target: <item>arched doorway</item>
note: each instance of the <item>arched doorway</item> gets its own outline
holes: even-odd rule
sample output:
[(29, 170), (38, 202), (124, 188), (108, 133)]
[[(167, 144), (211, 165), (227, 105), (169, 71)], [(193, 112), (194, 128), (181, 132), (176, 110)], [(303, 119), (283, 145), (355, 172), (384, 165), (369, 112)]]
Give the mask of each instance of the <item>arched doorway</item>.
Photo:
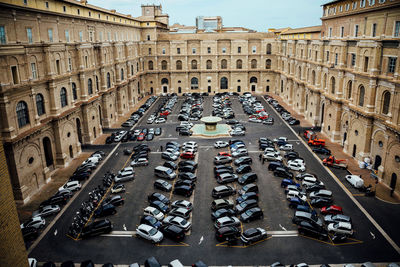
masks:
[(46, 165), (47, 167), (51, 167), (53, 164), (54, 163), (53, 158), (51, 143), (49, 137), (45, 137), (44, 139), (43, 137), (43, 145), (45, 157)]
[(269, 92), (270, 91), (270, 87), (268, 86), (266, 86), (266, 92)]
[(357, 148), (355, 143), (353, 146), (352, 156), (355, 157), (356, 156), (356, 152)]
[(241, 92), (241, 86), (237, 86), (237, 92)]
[(81, 126), (80, 120), (77, 118), (76, 121), (77, 130), (78, 138), (79, 142), (82, 143), (82, 139)]
[(347, 139), (347, 133), (346, 131), (343, 135), (343, 145), (341, 146), (344, 146)]
[(150, 94), (153, 95), (153, 87), (151, 87), (150, 90)]
[(258, 81), (256, 77), (251, 77), (250, 80), (251, 87), (251, 91), (254, 92), (256, 91), (257, 83)]
[(73, 154), (73, 149), (71, 144), (69, 147), (69, 154), (71, 159), (73, 159), (74, 155)]
[(178, 87), (178, 93), (181, 94), (182, 92), (182, 88), (180, 87)]
[(208, 86), (208, 93), (211, 93), (211, 86)]
[(395, 189), (397, 181), (397, 175), (394, 173), (393, 172), (391, 178), (390, 187), (393, 189)]
[(163, 90), (163, 93), (167, 93), (168, 91), (168, 80), (167, 78), (163, 78), (161, 81), (162, 86)]
[(96, 129), (96, 127), (93, 127), (93, 130), (94, 138), (97, 138)]
[(324, 120), (324, 113), (325, 105), (323, 102), (321, 112), (321, 117), (320, 121), (322, 121), (320, 123), (322, 127)]
[(381, 164), (382, 163), (382, 159), (381, 156), (377, 155), (375, 157), (374, 165), (373, 169), (376, 170), (378, 170), (378, 168)]

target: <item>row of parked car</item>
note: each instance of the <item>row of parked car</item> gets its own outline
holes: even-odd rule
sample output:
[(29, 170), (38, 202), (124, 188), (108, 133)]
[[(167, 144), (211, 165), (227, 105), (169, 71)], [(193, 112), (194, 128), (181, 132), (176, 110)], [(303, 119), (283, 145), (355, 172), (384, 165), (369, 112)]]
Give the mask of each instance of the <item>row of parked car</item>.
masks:
[(192, 94), (194, 95), (187, 96), (181, 106), (181, 108), (178, 116), (178, 120), (181, 121), (197, 121), (201, 119), (203, 115), (203, 97), (199, 94)]
[(157, 99), (157, 96), (151, 96), (139, 109), (131, 114), (130, 118), (121, 125), (123, 127), (129, 127), (129, 128), (135, 125), (138, 121), (145, 113)]
[(147, 120), (147, 124), (151, 124), (154, 123), (158, 124), (166, 122), (169, 114), (171, 113), (173, 108), (177, 102), (177, 96), (176, 94), (167, 98), (163, 98), (153, 114), (151, 114)]
[(235, 117), (235, 113), (231, 107), (232, 103), (230, 99), (229, 94), (221, 94), (213, 97), (213, 108), (212, 115), (215, 116), (220, 117), (224, 119), (232, 119)]
[[(148, 196), (149, 205), (144, 210), (144, 214), (136, 231), (137, 236), (138, 236), (156, 243), (161, 242), (165, 236), (176, 241), (181, 241), (185, 238), (185, 234), (191, 229), (192, 224), (189, 220), (193, 209), (193, 204), (189, 201), (185, 199), (181, 200), (171, 201), (168, 197), (158, 192), (155, 192)], [(163, 165), (155, 167), (154, 174), (158, 179), (154, 183), (154, 188), (166, 192), (171, 192), (173, 188), (173, 194), (188, 197), (192, 195), (195, 187), (197, 178), (196, 174), (197, 164), (194, 160), (195, 153), (197, 152), (198, 146), (196, 142), (186, 142), (181, 146), (178, 142), (171, 141), (166, 144), (166, 152), (170, 153), (177, 157), (189, 160), (181, 160), (177, 165), (174, 161), (178, 159), (165, 161)], [(191, 153), (192, 157), (187, 157), (187, 153)], [(168, 181), (174, 181), (173, 185)]]
[[(226, 241), (230, 243), (235, 242), (239, 237), (244, 244), (249, 244), (266, 238), (267, 234), (266, 230), (261, 228), (251, 228), (246, 230), (241, 233), (239, 229), (240, 221), (247, 222), (263, 218), (263, 212), (258, 205), (259, 195), (259, 190), (256, 182), (258, 178), (257, 174), (252, 171), (251, 166), (253, 161), (249, 156), (244, 142), (237, 139), (233, 139), (228, 142), (222, 141), (215, 142), (214, 147), (218, 149), (220, 148), (229, 147), (230, 152), (219, 152), (214, 160), (214, 175), (218, 184), (212, 191), (211, 196), (216, 199), (211, 204), (212, 213), (211, 217), (214, 222), (214, 226), (216, 230), (215, 236), (217, 240), (221, 242)], [(230, 183), (238, 182), (242, 187), (238, 192)], [(235, 202), (225, 198), (237, 195)], [(233, 162), (235, 169), (228, 164)], [(232, 157), (237, 157), (234, 161)], [(241, 177), (237, 176), (242, 173)]]
[(248, 116), (249, 114), (249, 120), (247, 121), (254, 123), (262, 123), (266, 125), (273, 125), (274, 123), (274, 119), (266, 112), (264, 107), (261, 102), (262, 101), (257, 100), (257, 98), (249, 93), (245, 93), (244, 95), (240, 96), (239, 101), (241, 102), (243, 110)]
[(270, 96), (269, 95), (265, 95), (264, 97), (269, 104), (272, 105), (275, 110), (278, 111), (283, 119), (288, 122), (289, 125), (299, 125), (300, 123), (301, 122), (297, 119), (291, 116), (291, 113), (284, 108), (284, 107), (280, 105), (278, 101), (274, 99)]

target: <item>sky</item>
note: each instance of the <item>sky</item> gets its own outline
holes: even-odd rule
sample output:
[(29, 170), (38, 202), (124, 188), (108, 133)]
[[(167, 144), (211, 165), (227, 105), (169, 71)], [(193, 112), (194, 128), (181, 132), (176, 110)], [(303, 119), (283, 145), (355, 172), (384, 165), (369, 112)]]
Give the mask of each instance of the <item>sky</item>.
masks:
[(281, 28), (286, 27), (297, 28), (309, 26), (321, 25), (320, 18), (322, 14), (322, 9), (321, 4), (328, 2), (327, 0), (88, 0), (88, 3), (108, 9), (114, 9), (123, 14), (130, 14), (135, 17), (141, 16), (141, 4), (161, 4), (163, 8), (163, 12), (169, 15), (169, 21), (170, 25), (177, 23), (183, 24), (189, 26), (194, 26), (196, 16), (221, 16), (223, 20), (223, 25), (227, 27), (233, 27), (238, 26), (260, 31), (266, 31), (270, 28)]

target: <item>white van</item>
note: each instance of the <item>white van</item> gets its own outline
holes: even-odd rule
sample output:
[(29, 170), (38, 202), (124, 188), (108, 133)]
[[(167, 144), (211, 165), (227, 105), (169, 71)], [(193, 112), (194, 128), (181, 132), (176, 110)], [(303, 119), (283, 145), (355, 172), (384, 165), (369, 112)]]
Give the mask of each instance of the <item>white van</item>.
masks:
[(362, 188), (364, 185), (364, 180), (360, 177), (356, 175), (346, 175), (345, 178), (353, 187), (358, 188)]
[(171, 180), (175, 179), (176, 175), (176, 173), (171, 169), (164, 166), (157, 166), (154, 170), (155, 177), (156, 176), (160, 178), (163, 178)]

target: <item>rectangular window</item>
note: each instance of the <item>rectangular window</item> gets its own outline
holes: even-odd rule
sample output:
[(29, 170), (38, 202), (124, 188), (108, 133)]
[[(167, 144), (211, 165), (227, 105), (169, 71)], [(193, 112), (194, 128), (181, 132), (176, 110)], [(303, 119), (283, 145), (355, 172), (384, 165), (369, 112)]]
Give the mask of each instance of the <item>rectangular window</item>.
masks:
[(19, 79), (17, 66), (11, 66), (12, 77), (13, 79), (13, 84), (17, 84), (19, 83)]
[(315, 59), (313, 60), (317, 61), (318, 57), (318, 51), (315, 51)]
[(329, 28), (329, 37), (332, 37), (332, 28)]
[(253, 46), (252, 49), (252, 53), (256, 53), (256, 46)]
[(49, 42), (53, 42), (53, 30), (52, 29), (48, 29), (48, 36)]
[(395, 57), (389, 57), (388, 64), (388, 73), (394, 73), (395, 71), (397, 58)]
[(56, 60), (56, 68), (57, 74), (60, 74), (61, 73), (60, 64), (60, 60)]
[(69, 42), (70, 41), (69, 34), (69, 30), (65, 30), (65, 38), (66, 42)]
[(329, 51), (327, 51), (326, 54), (326, 61), (328, 64), (329, 60)]
[(6, 44), (6, 37), (5, 28), (4, 26), (0, 26), (0, 44)]
[(181, 54), (181, 49), (179, 48), (177, 48), (177, 54)]
[(354, 67), (356, 63), (356, 54), (352, 53), (351, 56), (351, 66)]
[(28, 43), (32, 43), (33, 42), (32, 29), (33, 28), (28, 28), (26, 29), (27, 33)]
[(77, 9), (77, 14), (80, 15), (80, 9)]
[(45, 6), (48, 10), (49, 6), (49, 2), (45, 2)]
[(162, 50), (162, 54), (166, 54), (166, 49), (164, 47)]
[(92, 42), (93, 42), (93, 31), (89, 31), (89, 41)]
[(99, 41), (103, 41), (103, 32), (100, 32), (99, 35)]
[(36, 63), (31, 63), (31, 69), (32, 75), (32, 79), (37, 79), (37, 76)]
[(192, 53), (195, 54), (196, 54), (196, 48), (192, 48)]
[(342, 25), (340, 32), (340, 37), (343, 38), (344, 36), (344, 28)]
[(68, 58), (68, 71), (70, 71), (71, 73), (72, 69), (72, 59), (70, 58)]
[(66, 6), (63, 6), (63, 11), (65, 14), (66, 10)]
[(373, 23), (372, 28), (372, 37), (376, 37), (376, 33), (377, 25), (376, 23)]
[(342, 4), (339, 8), (339, 11), (342, 12), (343, 11), (343, 7)]
[(224, 48), (226, 47), (222, 48), (222, 53), (226, 53), (226, 48)]
[(85, 68), (88, 68), (88, 56), (85, 56)]
[(88, 14), (90, 18), (91, 16), (91, 12), (89, 10)]
[(352, 9), (356, 9), (357, 5), (357, 2), (353, 2), (352, 7)]
[(147, 41), (150, 41), (150, 35), (147, 35)]
[(360, 7), (365, 7), (365, 0), (361, 0), (360, 3)]
[(371, 6), (375, 5), (375, 0), (369, 0), (369, 6)]
[(394, 37), (399, 37), (400, 33), (400, 21), (396, 21), (395, 24), (394, 33)]
[(364, 60), (364, 72), (368, 72), (369, 57), (365, 57)]
[(107, 34), (108, 37), (108, 41), (111, 41), (111, 33), (109, 31)]
[(82, 42), (83, 42), (83, 32), (81, 31), (79, 31), (79, 41)]
[(241, 53), (241, 47), (238, 47), (238, 53)]
[(28, 0), (23, 0), (24, 5), (27, 5), (28, 4)]
[(151, 55), (152, 51), (151, 47), (150, 49), (149, 47), (148, 50), (149, 55)]
[(355, 25), (354, 36), (354, 37), (358, 37), (359, 25)]
[(338, 63), (338, 53), (335, 53), (335, 67)]
[(210, 54), (211, 52), (211, 47), (207, 47), (207, 53)]
[(350, 7), (350, 4), (346, 4), (345, 6), (345, 10), (348, 11)]

